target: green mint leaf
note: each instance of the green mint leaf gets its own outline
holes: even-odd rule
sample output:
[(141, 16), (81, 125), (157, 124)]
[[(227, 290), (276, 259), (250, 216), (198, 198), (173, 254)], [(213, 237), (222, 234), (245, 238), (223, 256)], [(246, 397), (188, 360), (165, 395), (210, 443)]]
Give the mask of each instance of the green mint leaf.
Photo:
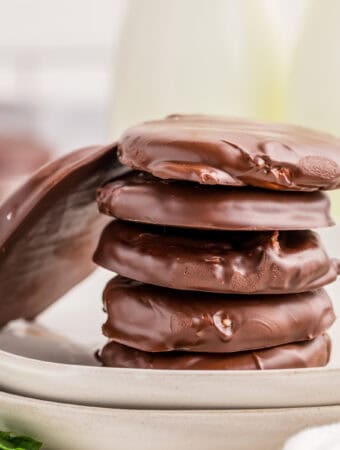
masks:
[(40, 450), (42, 446), (42, 443), (35, 440), (29, 437), (25, 436), (16, 436), (9, 432), (0, 431), (0, 450)]

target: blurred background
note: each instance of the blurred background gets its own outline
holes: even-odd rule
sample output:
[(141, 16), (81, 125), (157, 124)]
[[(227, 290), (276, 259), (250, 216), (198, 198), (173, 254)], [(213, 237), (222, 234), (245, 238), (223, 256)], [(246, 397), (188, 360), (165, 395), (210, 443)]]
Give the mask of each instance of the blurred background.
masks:
[(51, 157), (85, 145), (109, 142), (117, 137), (123, 129), (135, 122), (176, 112), (196, 112), (242, 116), (301, 124), (340, 135), (340, 92), (337, 85), (340, 74), (339, 0), (187, 0), (0, 0), (0, 189), (13, 189), (31, 171)]

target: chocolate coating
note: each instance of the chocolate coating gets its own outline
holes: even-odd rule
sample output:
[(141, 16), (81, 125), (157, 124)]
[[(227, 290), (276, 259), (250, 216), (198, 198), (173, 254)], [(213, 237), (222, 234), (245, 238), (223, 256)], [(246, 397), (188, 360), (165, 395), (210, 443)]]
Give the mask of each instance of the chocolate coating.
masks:
[(122, 163), (132, 168), (149, 172), (160, 178), (188, 180), (206, 184), (218, 184), (234, 186), (250, 185), (277, 190), (311, 191), (323, 189), (337, 189), (340, 185), (340, 140), (330, 135), (293, 125), (266, 123), (240, 119), (198, 115), (173, 115), (161, 120), (146, 122), (128, 129), (121, 138), (119, 144), (119, 158)]
[(313, 290), (336, 280), (339, 262), (329, 258), (323, 247), (317, 234), (311, 231), (234, 232), (204, 231), (161, 227), (118, 221), (110, 222), (103, 232), (93, 260), (101, 266), (129, 278), (151, 284), (178, 289), (230, 293), (289, 293)]
[(247, 188), (233, 188), (221, 186), (201, 186), (194, 183), (174, 181), (164, 181), (142, 173), (135, 172), (127, 175), (113, 182), (109, 183), (98, 190), (97, 200), (100, 212), (121, 219), (152, 224), (203, 229), (238, 230), (294, 230), (315, 228), (334, 225), (329, 215), (329, 201), (327, 196), (320, 192), (309, 193), (299, 192), (275, 192), (261, 189)]
[(104, 335), (116, 342), (141, 350), (151, 352), (164, 352), (178, 350), (193, 352), (206, 352), (219, 353), (234, 352), (271, 347), (287, 343), (312, 339), (329, 328), (335, 319), (333, 308), (327, 293), (323, 290), (299, 294), (254, 296), (238, 295), (227, 295), (175, 290), (144, 284), (117, 276), (109, 282), (104, 292), (104, 307), (108, 314), (107, 322), (103, 326)]
[(301, 368), (325, 366), (329, 361), (331, 349), (331, 343), (327, 334), (323, 334), (315, 339), (310, 341), (288, 344), (277, 347), (254, 351), (229, 354), (195, 353), (183, 353), (179, 352), (159, 353), (150, 353), (136, 350), (114, 342), (109, 342), (103, 349), (101, 353), (100, 358), (104, 366), (126, 368), (153, 369), (184, 370), (255, 370)]
[(37, 172), (15, 193), (0, 207), (0, 326), (11, 320), (21, 318), (32, 319), (94, 270), (91, 259), (101, 231), (107, 222), (104, 216), (98, 214), (95, 199), (95, 189), (102, 183), (125, 170), (117, 161), (114, 146), (88, 148), (77, 151), (46, 165)]

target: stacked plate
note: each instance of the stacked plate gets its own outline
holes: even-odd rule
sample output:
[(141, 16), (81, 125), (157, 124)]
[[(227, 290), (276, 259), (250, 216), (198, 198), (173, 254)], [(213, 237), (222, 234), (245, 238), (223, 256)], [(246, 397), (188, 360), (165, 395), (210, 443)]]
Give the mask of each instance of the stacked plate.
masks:
[[(101, 447), (120, 450), (135, 448), (146, 449), (224, 449), (279, 450), (287, 437), (308, 426), (324, 424), (340, 420), (340, 363), (338, 347), (340, 328), (336, 321), (330, 331), (333, 342), (333, 358), (326, 367), (267, 370), (168, 370), (102, 367), (95, 355), (106, 344), (100, 328), (107, 317), (101, 309), (101, 293), (112, 274), (100, 270), (89, 276), (93, 269), (90, 260), (106, 220), (99, 215), (94, 204), (94, 189), (111, 178), (120, 176), (125, 169), (115, 160), (113, 147), (86, 149), (76, 152), (45, 167), (37, 174), (2, 207), (0, 217), (0, 323), (5, 326), (0, 334), (0, 386), (1, 428), (33, 436), (44, 442), (47, 450), (86, 450)], [(339, 255), (336, 227), (321, 233), (330, 254)], [(335, 300), (336, 282), (329, 289)], [(19, 320), (35, 318), (36, 322), (29, 323)], [(70, 288), (83, 279), (76, 288)], [(228, 316), (225, 326), (230, 327)]]
[[(93, 355), (103, 342), (98, 330), (105, 316), (96, 308), (100, 297), (98, 291), (110, 276), (98, 271), (69, 293), (41, 316), (35, 325), (17, 323), (5, 328), (0, 337), (0, 346), (7, 351), (0, 351), (0, 392), (1, 427), (37, 437), (45, 443), (47, 450), (88, 450), (99, 447), (121, 450), (142, 449), (223, 449), (280, 450), (287, 437), (306, 427), (340, 421), (340, 391), (339, 387), (340, 367), (339, 352), (340, 327), (337, 322), (330, 330), (334, 344), (332, 362), (326, 368), (259, 371), (179, 371), (105, 368), (97, 366)], [(330, 243), (337, 232), (334, 228), (329, 237)], [(329, 288), (335, 293), (338, 282)], [(71, 313), (78, 321), (70, 320)]]

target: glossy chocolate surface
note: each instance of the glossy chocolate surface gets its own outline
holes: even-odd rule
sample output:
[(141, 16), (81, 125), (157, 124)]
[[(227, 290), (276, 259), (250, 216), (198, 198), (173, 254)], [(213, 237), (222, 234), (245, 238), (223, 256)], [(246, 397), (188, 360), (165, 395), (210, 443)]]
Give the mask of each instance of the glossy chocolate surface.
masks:
[(331, 343), (327, 334), (324, 334), (311, 341), (289, 344), (278, 347), (254, 351), (229, 354), (195, 353), (172, 352), (166, 353), (149, 353), (133, 349), (117, 343), (113, 342), (108, 343), (103, 349), (101, 353), (101, 359), (104, 365), (110, 367), (149, 369), (190, 370), (254, 370), (320, 367), (325, 366), (329, 360), (331, 349)]
[(11, 320), (21, 318), (32, 319), (94, 270), (95, 266), (92, 262), (92, 255), (102, 229), (107, 222), (106, 218), (98, 213), (95, 198), (95, 190), (102, 182), (120, 174), (125, 170), (116, 160), (115, 146), (86, 148), (72, 153), (45, 166), (37, 172), (14, 194), (4, 203), (0, 209), (0, 326)]
[(334, 224), (329, 215), (329, 198), (321, 192), (308, 193), (300, 192), (284, 192), (250, 188), (233, 188), (222, 186), (202, 186), (194, 183), (175, 181), (164, 181), (142, 173), (134, 172), (104, 186), (98, 190), (97, 199), (100, 211), (105, 214), (121, 219), (146, 223), (200, 229), (241, 230), (294, 230), (315, 228), (329, 226)]
[(178, 289), (230, 293), (286, 293), (303, 292), (315, 289), (336, 280), (339, 262), (328, 257), (317, 234), (311, 231), (228, 232), (191, 230), (185, 229), (158, 227), (116, 220), (107, 225), (101, 236), (94, 258), (95, 262), (101, 266), (126, 277), (147, 283)]
[(340, 139), (327, 134), (296, 126), (284, 124), (265, 123), (242, 119), (197, 115), (173, 115), (163, 119), (143, 123), (127, 129), (119, 141), (119, 157), (122, 163), (132, 168), (149, 172), (160, 178), (188, 180), (206, 184), (218, 184), (234, 186), (249, 185), (278, 190), (310, 191), (324, 189), (337, 189), (340, 185)]
[(117, 277), (109, 282), (104, 292), (104, 306), (109, 317), (103, 327), (104, 334), (114, 341), (143, 351), (160, 352), (179, 350), (194, 352), (224, 353), (271, 347), (287, 343), (312, 339), (326, 330), (334, 322), (335, 316), (331, 302), (326, 292), (322, 290), (306, 293), (286, 295), (263, 295), (255, 296), (229, 295), (173, 290), (144, 284), (121, 277)]

